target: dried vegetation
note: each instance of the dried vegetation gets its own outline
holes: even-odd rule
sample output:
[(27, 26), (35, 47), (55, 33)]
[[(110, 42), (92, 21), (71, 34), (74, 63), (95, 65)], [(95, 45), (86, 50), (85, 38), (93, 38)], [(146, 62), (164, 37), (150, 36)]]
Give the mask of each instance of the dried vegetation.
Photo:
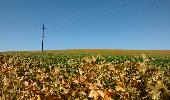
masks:
[(25, 99), (36, 100), (61, 100), (65, 99), (86, 100), (92, 99), (99, 100), (128, 100), (137, 99), (142, 100), (147, 99), (156, 100), (160, 99), (165, 100), (169, 100), (170, 94), (170, 58), (166, 57), (147, 57), (143, 54), (141, 57), (137, 56), (136, 57), (122, 56), (98, 56), (62, 55), (29, 55), (25, 56), (19, 55), (9, 55), (5, 54), (0, 56), (0, 99), (5, 100), (21, 100)]

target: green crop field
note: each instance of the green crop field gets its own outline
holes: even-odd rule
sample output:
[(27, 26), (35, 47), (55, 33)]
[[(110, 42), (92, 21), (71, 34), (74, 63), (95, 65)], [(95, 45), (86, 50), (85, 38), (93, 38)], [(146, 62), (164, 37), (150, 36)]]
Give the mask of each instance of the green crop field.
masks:
[(166, 50), (163, 51), (159, 50), (117, 50), (81, 49), (74, 50), (49, 50), (42, 53), (38, 51), (34, 51), (8, 52), (0, 52), (0, 100), (21, 100), (25, 99), (36, 100), (90, 100), (130, 100), (134, 99), (145, 100), (170, 100), (170, 51)]

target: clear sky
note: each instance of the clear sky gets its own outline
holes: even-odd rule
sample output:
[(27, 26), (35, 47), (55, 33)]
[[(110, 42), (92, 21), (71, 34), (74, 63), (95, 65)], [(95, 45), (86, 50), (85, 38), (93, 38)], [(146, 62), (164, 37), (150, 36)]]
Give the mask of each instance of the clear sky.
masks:
[(0, 0), (0, 51), (23, 50), (41, 50), (41, 35), (42, 31), (40, 27), (44, 24), (49, 28), (46, 30), (44, 42), (44, 48), (49, 50), (60, 49), (71, 49), (88, 48), (92, 49), (96, 48), (107, 49), (170, 49), (170, 0)]

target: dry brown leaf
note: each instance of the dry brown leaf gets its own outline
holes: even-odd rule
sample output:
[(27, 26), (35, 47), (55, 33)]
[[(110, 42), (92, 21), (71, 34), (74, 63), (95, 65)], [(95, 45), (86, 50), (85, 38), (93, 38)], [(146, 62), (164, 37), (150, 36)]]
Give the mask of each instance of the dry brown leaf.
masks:
[(79, 67), (79, 71), (80, 75), (83, 75), (83, 69), (82, 71)]
[(102, 87), (104, 86), (102, 85), (100, 80), (97, 80), (96, 86), (103, 88)]
[(124, 80), (124, 75), (121, 73), (119, 74), (122, 81)]
[(160, 81), (157, 81), (157, 88), (159, 89), (164, 88), (164, 83), (163, 85), (162, 81), (158, 80)]
[(100, 96), (104, 98), (104, 92), (101, 90), (97, 90), (97, 92)]
[(37, 100), (41, 100), (40, 96), (39, 94)]
[(64, 92), (62, 93), (66, 94), (69, 93), (69, 90), (65, 88), (63, 88)]
[(77, 84), (79, 83), (79, 80), (74, 79), (76, 80), (72, 81)]
[(86, 81), (86, 76), (80, 76), (79, 79), (81, 83), (82, 81), (82, 83)]
[(112, 100), (113, 94), (110, 92), (106, 90), (104, 92), (104, 99), (107, 100)]
[(116, 91), (120, 91), (124, 92), (126, 90), (124, 88), (120, 86), (116, 86)]
[(99, 94), (94, 90), (91, 90), (88, 97), (92, 98), (97, 99)]
[(54, 70), (53, 74), (56, 75), (58, 75), (60, 71), (56, 66), (54, 69)]
[(108, 68), (110, 71), (115, 71), (115, 69), (113, 65), (109, 65)]
[(86, 95), (85, 91), (80, 91), (79, 94), (84, 95)]
[(96, 59), (93, 55), (92, 57), (92, 60), (95, 64), (96, 60)]
[(29, 82), (25, 81), (24, 84), (26, 86), (30, 85), (29, 84)]

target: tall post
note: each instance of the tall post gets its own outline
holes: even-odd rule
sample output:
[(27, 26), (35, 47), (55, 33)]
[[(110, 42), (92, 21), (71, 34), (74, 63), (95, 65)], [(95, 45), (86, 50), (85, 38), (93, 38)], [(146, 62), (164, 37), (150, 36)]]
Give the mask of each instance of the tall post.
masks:
[(44, 48), (43, 42), (44, 40), (44, 33), (45, 29), (48, 29), (44, 27), (46, 26), (43, 24), (41, 30), (42, 28), (43, 33), (42, 31), (42, 53)]

